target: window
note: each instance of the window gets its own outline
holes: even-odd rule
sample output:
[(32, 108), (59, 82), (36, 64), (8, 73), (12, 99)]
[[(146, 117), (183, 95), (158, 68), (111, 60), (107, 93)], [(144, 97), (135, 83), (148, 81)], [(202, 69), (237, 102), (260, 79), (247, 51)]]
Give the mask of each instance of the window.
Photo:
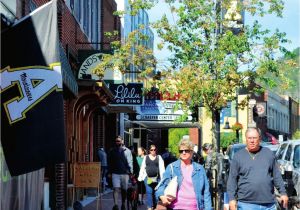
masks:
[(292, 152), (292, 148), (293, 146), (291, 143), (288, 147), (287, 152), (286, 150), (286, 154), (284, 158), (285, 160), (290, 161), (291, 156)]
[(294, 168), (300, 168), (300, 145), (296, 145), (294, 149), (293, 164)]
[(277, 153), (276, 154), (277, 159), (282, 159), (283, 156), (286, 148), (287, 146), (287, 144), (282, 144), (279, 149)]

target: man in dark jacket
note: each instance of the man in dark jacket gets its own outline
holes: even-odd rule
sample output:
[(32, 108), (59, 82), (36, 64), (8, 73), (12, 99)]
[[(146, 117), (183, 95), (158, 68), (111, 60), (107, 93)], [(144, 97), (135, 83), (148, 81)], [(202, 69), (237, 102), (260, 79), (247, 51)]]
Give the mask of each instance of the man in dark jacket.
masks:
[(108, 172), (112, 179), (113, 189), (114, 207), (113, 209), (117, 210), (118, 208), (118, 195), (121, 189), (122, 203), (121, 210), (125, 210), (125, 203), (127, 195), (127, 191), (128, 185), (129, 175), (133, 173), (133, 161), (131, 152), (128, 148), (124, 146), (124, 142), (121, 136), (117, 136), (115, 140), (115, 147), (111, 149), (108, 155)]

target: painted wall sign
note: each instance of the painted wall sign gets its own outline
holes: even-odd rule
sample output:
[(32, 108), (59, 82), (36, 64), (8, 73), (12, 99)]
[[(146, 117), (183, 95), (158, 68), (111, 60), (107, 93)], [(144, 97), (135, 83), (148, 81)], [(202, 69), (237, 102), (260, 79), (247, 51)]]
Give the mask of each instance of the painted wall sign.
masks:
[(116, 105), (121, 106), (119, 105), (128, 106), (134, 106), (139, 105), (137, 106), (143, 105), (144, 100), (143, 91), (143, 83), (128, 83), (127, 85), (123, 83), (121, 84), (110, 84), (109, 87), (110, 90), (114, 96), (113, 101), (109, 104), (112, 105)]
[(82, 64), (79, 70), (78, 75), (78, 79), (86, 79), (101, 80), (99, 79), (108, 80), (122, 80), (122, 73), (118, 70), (117, 69), (113, 70), (106, 70), (103, 78), (98, 78), (100, 77), (93, 73), (92, 74), (93, 69), (99, 64), (101, 63), (103, 54), (101, 53), (96, 53), (86, 58)]

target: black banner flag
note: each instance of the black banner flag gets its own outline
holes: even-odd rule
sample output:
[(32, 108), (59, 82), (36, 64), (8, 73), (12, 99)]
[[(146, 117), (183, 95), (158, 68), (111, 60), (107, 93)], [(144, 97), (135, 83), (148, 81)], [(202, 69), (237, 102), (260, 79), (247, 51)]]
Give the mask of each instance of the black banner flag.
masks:
[(65, 144), (64, 123), (61, 68), (59, 52), (59, 43), (57, 23), (57, 2), (55, 0), (46, 4), (34, 11), (29, 15), (20, 20), (11, 27), (1, 32), (1, 70), (0, 74), (1, 80), (1, 142), (8, 167), (12, 176), (23, 174), (39, 169), (51, 164), (60, 163), (65, 161)]

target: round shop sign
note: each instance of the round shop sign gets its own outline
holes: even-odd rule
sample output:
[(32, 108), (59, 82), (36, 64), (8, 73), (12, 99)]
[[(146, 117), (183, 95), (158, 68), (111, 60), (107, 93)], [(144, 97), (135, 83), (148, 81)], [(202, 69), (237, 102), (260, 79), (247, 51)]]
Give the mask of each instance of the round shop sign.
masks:
[(92, 73), (93, 69), (100, 63), (102, 58), (102, 54), (101, 53), (97, 53), (95, 54), (94, 54), (85, 59), (80, 68), (78, 74), (78, 78), (81, 79), (90, 79), (99, 80), (99, 77), (95, 74)]
[(263, 115), (265, 112), (265, 108), (263, 104), (257, 104), (256, 107), (258, 116), (259, 115)]
[[(85, 60), (82, 64), (79, 70), (78, 75), (78, 79), (85, 79), (100, 80), (99, 76), (93, 73), (93, 69), (99, 64), (102, 62), (102, 58), (103, 54), (101, 53), (96, 53), (86, 58)], [(109, 80), (122, 81), (122, 76), (123, 76), (120, 70), (118, 69), (111, 70), (107, 69), (109, 70), (105, 70), (103, 80)]]

